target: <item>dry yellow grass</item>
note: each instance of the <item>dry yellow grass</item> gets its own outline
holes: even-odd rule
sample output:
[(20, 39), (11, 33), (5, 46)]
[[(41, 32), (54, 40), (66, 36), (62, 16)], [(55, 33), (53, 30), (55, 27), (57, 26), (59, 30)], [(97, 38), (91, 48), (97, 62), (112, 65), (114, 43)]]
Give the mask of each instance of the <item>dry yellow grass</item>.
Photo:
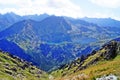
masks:
[[(101, 61), (94, 65), (89, 66), (87, 69), (81, 70), (77, 72), (70, 75), (65, 75), (67, 76), (55, 78), (55, 80), (93, 80), (98, 77), (105, 75), (113, 74), (117, 76), (119, 79), (120, 75), (120, 55), (118, 55), (115, 59), (107, 61), (103, 60), (105, 61)], [(81, 76), (78, 76), (82, 74), (85, 74)]]

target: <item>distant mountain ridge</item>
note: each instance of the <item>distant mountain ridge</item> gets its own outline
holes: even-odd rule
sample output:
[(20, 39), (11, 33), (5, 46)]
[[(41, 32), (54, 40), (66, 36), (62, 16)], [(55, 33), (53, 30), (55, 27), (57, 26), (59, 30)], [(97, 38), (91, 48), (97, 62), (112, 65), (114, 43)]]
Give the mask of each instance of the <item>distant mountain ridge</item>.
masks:
[(91, 23), (97, 24), (98, 26), (109, 27), (119, 27), (120, 25), (120, 21), (112, 19), (113, 18), (92, 18), (84, 17), (86, 18), (81, 18), (81, 19)]
[(39, 15), (31, 15), (21, 16), (16, 14), (12, 12), (4, 14), (2, 14), (0, 16), (0, 31), (2, 31), (9, 27), (15, 23), (23, 20), (30, 19), (38, 21), (40, 21), (48, 17), (50, 15), (45, 14)]

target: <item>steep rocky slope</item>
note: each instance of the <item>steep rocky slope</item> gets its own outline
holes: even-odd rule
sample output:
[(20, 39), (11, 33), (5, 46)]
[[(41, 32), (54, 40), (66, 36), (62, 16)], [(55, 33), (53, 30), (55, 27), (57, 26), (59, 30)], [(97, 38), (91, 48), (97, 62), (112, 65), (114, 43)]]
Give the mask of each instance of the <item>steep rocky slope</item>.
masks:
[(118, 41), (111, 41), (104, 45), (101, 49), (97, 51), (93, 51), (90, 55), (86, 56), (87, 57), (82, 56), (76, 60), (72, 62), (69, 64), (61, 66), (60, 69), (53, 72), (50, 74), (53, 74), (55, 78), (55, 80), (92, 80), (96, 79), (96, 78), (101, 76), (113, 74), (117, 76), (119, 79), (120, 75), (120, 53), (119, 55), (120, 51), (120, 42)]
[(0, 52), (0, 80), (46, 80), (48, 79), (48, 75), (43, 71), (32, 65), (32, 64), (25, 61), (17, 57), (13, 56), (8, 53), (1, 51)]

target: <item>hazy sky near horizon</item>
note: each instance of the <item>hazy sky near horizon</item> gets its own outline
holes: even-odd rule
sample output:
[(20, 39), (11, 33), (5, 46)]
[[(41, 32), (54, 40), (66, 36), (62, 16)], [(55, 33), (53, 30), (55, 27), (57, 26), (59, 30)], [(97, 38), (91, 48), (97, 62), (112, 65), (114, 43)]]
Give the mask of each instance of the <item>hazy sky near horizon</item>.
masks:
[(20, 15), (24, 15), (39, 14), (48, 13), (46, 14), (61, 16), (67, 16), (76, 18), (81, 17), (90, 17), (105, 18), (109, 17), (120, 20), (120, 0), (0, 0), (0, 13), (3, 14), (9, 12), (13, 12)]

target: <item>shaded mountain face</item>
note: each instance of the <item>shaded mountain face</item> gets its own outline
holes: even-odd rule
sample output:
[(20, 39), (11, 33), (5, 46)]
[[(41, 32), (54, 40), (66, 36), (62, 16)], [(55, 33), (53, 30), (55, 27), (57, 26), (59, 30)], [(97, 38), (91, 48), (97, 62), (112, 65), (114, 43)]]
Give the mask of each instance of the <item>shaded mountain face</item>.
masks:
[(2, 51), (0, 51), (0, 79), (9, 80), (22, 80), (20, 79), (27, 80), (41, 80), (45, 79), (43, 80), (48, 80), (48, 75), (43, 71), (39, 69), (35, 66), (34, 66), (30, 63), (24, 60), (10, 54)]
[(25, 33), (31, 36), (30, 34), (37, 35), (37, 36), (39, 39), (40, 40), (45, 42), (56, 43), (67, 41), (67, 42), (71, 41), (69, 35), (68, 36), (68, 31), (72, 30), (71, 29), (71, 26), (61, 17), (57, 17), (51, 16), (53, 17), (50, 17), (46, 19), (42, 20), (44, 21), (39, 22), (32, 20), (25, 20), (14, 24), (14, 25), (7, 29), (1, 32), (0, 36), (2, 37), (0, 38), (5, 37), (19, 33), (23, 33), (24, 36), (25, 32), (27, 32)]
[[(36, 29), (37, 32), (41, 38), (41, 40), (46, 42), (53, 43), (57, 43), (67, 41), (65, 42), (70, 42), (71, 40), (69, 35), (68, 32), (69, 31), (71, 30), (71, 25), (69, 25), (63, 17), (60, 17), (53, 16), (49, 17), (41, 21), (39, 25), (40, 27)], [(40, 31), (41, 34), (39, 34)]]
[(24, 50), (23, 50), (17, 45), (13, 42), (8, 41), (8, 40), (3, 39), (1, 40), (0, 41), (0, 49), (4, 51), (9, 52), (13, 55), (18, 56), (21, 58), (28, 60), (26, 61), (31, 61), (31, 57), (26, 54), (25, 54)]
[[(60, 45), (57, 45), (55, 46), (55, 43), (68, 42), (72, 41), (71, 40), (70, 37), (68, 33), (69, 30), (71, 30), (71, 26), (63, 19), (65, 18), (59, 17), (52, 16), (52, 17), (47, 18), (44, 20), (40, 22), (35, 21), (31, 20), (26, 20), (16, 23), (12, 26), (9, 28), (5, 30), (0, 33), (0, 39), (7, 39), (9, 41), (14, 43), (20, 47), (25, 53), (31, 57), (32, 61), (36, 63), (36, 65), (40, 67), (42, 69), (47, 71), (55, 66), (56, 66), (69, 61), (69, 59), (70, 58), (71, 58), (71, 60), (76, 57), (72, 54), (67, 52), (67, 50), (64, 51), (66, 48)], [(51, 48), (49, 52), (45, 56), (45, 49), (44, 49), (41, 47), (42, 43), (50, 43), (46, 46), (45, 44), (45, 48), (48, 46)], [(68, 44), (64, 44), (64, 46), (66, 45), (70, 45)], [(59, 55), (57, 55), (56, 51), (57, 51)], [(70, 57), (69, 58), (68, 58), (66, 57)], [(54, 45), (55, 47), (53, 47)], [(12, 52), (14, 52), (13, 50)], [(55, 49), (52, 49), (53, 48)]]

